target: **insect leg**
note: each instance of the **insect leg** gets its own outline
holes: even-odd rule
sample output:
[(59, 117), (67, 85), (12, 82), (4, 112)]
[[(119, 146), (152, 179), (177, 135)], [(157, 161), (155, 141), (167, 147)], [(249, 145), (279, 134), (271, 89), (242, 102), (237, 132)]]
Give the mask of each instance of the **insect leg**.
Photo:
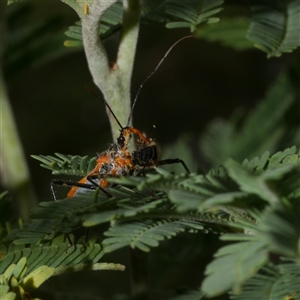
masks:
[(72, 187), (87, 188), (85, 189), (95, 190), (98, 186), (87, 184), (76, 182), (71, 181), (57, 180), (51, 180), (50, 184), (50, 188), (54, 199), (55, 201), (57, 200), (56, 196), (53, 185), (65, 186)]
[(103, 188), (92, 179), (99, 179), (99, 176), (101, 179), (101, 176), (97, 174), (98, 175), (93, 174), (91, 175), (89, 175), (86, 177), (89, 182), (92, 183), (94, 188), (93, 189), (99, 188), (104, 194), (110, 198), (111, 197), (113, 196)]
[(157, 165), (159, 166), (161, 165), (172, 164), (177, 163), (181, 163), (184, 168), (187, 174), (188, 173), (189, 175), (190, 171), (186, 165), (184, 161), (178, 158), (174, 158), (176, 159), (167, 159), (158, 161)]

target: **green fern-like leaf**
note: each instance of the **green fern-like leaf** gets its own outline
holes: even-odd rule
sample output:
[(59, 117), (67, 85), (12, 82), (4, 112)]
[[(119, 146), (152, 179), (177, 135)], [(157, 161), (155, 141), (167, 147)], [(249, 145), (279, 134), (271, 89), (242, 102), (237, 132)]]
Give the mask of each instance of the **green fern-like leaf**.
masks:
[[(258, 217), (257, 219), (260, 224), (259, 228), (256, 231), (257, 236), (259, 236), (261, 240), (264, 240), (268, 243), (270, 251), (271, 251), (280, 255), (298, 259), (300, 258), (299, 241), (300, 229), (299, 225), (300, 215), (300, 208), (299, 203), (300, 197), (298, 197), (289, 201), (290, 208), (284, 209), (282, 207), (274, 208), (269, 208)], [(298, 177), (299, 179), (299, 172)]]
[(165, 12), (166, 0), (155, 1), (151, 0), (146, 0), (142, 1), (142, 6), (141, 23), (143, 24), (147, 24), (150, 22), (160, 22), (158, 23), (170, 21), (168, 16), (167, 16)]
[(267, 262), (268, 254), (265, 246), (265, 242), (258, 241), (253, 238), (249, 237), (249, 241), (242, 242), (222, 247), (215, 255), (216, 259), (207, 266), (205, 273), (207, 275), (202, 284), (202, 291), (211, 296), (216, 296), (221, 294), (232, 288), (237, 291), (245, 281), (251, 277)]
[(5, 239), (13, 240), (17, 244), (35, 244), (43, 242), (44, 243), (52, 239), (56, 236), (62, 233), (67, 233), (81, 225), (80, 215), (92, 213), (98, 209), (115, 205), (116, 199), (112, 200), (107, 200), (106, 196), (99, 194), (98, 197), (99, 202), (95, 202), (95, 192), (87, 191), (84, 193), (80, 193), (79, 196), (74, 196), (71, 200), (69, 199), (45, 202), (40, 203), (39, 207), (33, 209), (31, 214), (32, 222), (33, 223), (24, 225), (22, 229), (16, 229)]
[(268, 54), (268, 57), (279, 56), (285, 52), (290, 52), (300, 46), (300, 41), (299, 32), (300, 26), (299, 22), (300, 14), (300, 0), (294, 0), (285, 2), (277, 0), (273, 1), (263, 0), (265, 1), (258, 0), (260, 1), (253, 1), (253, 5), (251, 6), (252, 16), (252, 21), (248, 31), (247, 37), (255, 43), (255, 46), (264, 51)]
[(39, 207), (33, 209), (31, 216), (32, 220), (31, 224), (24, 225), (22, 229), (16, 229), (5, 239), (13, 242), (18, 245), (31, 244), (44, 244), (52, 239), (56, 236), (62, 233), (69, 233), (74, 229), (80, 226), (92, 227), (102, 223), (106, 223), (112, 221), (127, 222), (152, 218), (163, 221), (167, 219), (173, 222), (187, 219), (196, 222), (203, 224), (205, 228), (205, 232), (209, 231), (224, 232), (224, 228), (230, 226), (231, 220), (226, 216), (222, 217), (209, 213), (202, 214), (194, 213), (189, 213), (181, 214), (175, 211), (174, 204), (169, 201), (165, 193), (155, 193), (148, 190), (141, 192), (120, 186), (107, 190), (115, 197), (107, 199), (107, 196), (99, 192), (99, 194), (88, 190), (84, 192), (76, 194), (72, 199), (67, 199), (40, 203)]
[[(236, 218), (235, 222), (232, 226), (243, 230), (243, 231), (256, 236), (257, 239), (265, 242), (269, 251), (276, 254), (289, 257), (293, 259), (299, 259), (300, 255), (298, 247), (300, 230), (299, 226), (300, 212), (299, 205), (300, 195), (299, 195), (285, 199), (285, 206), (281, 205), (269, 206), (261, 211), (248, 211), (255, 223), (249, 220), (238, 218)], [(299, 171), (298, 173), (298, 179), (299, 177)]]
[[(32, 214), (33, 222), (22, 230), (17, 230), (11, 238), (18, 247), (26, 243), (47, 243), (60, 233), (69, 232), (78, 226), (93, 226), (105, 222), (111, 222), (110, 227), (105, 233), (106, 237), (103, 242), (103, 253), (111, 252), (127, 246), (145, 251), (149, 251), (165, 239), (169, 239), (184, 231), (211, 231), (225, 233), (228, 229), (235, 233), (222, 235), (222, 240), (230, 241), (235, 243), (224, 247), (217, 254), (217, 258), (208, 266), (206, 279), (203, 284), (204, 291), (210, 295), (217, 295), (232, 289), (236, 292), (267, 263), (269, 252), (296, 258), (300, 255), (295, 251), (299, 232), (296, 228), (297, 221), (300, 217), (297, 202), (300, 198), (299, 170), (300, 156), (296, 148), (292, 147), (272, 156), (267, 153), (250, 161), (245, 160), (241, 165), (232, 161), (226, 162), (223, 167), (203, 175), (191, 174), (173, 175), (159, 168), (156, 173), (150, 173), (143, 177), (132, 177), (116, 178), (111, 181), (124, 185), (136, 186), (137, 190), (119, 186), (108, 190), (114, 196), (108, 199), (99, 192), (98, 199), (93, 192), (78, 193), (71, 199), (41, 204)], [(18, 258), (22, 256), (21, 251), (17, 250)], [(240, 271), (243, 275), (237, 278)], [(229, 272), (228, 261), (231, 267)], [(255, 213), (251, 213), (256, 208)]]
[[(63, 240), (66, 238), (62, 235), (55, 238), (49, 243), (41, 247), (36, 247), (35, 243), (28, 247), (24, 247), (23, 245), (11, 244), (8, 248), (2, 245), (2, 249), (4, 256), (1, 261), (0, 274), (6, 271), (9, 266), (18, 262), (21, 257), (27, 257), (27, 268), (22, 277), (29, 275), (28, 274), (43, 265), (55, 268), (55, 274), (60, 274), (68, 271), (67, 267), (75, 267), (80, 264), (83, 268), (88, 268), (88, 264), (92, 268), (93, 264), (97, 263), (104, 253), (101, 245), (95, 242), (95, 240), (91, 240), (86, 244), (84, 244), (84, 240), (76, 242), (76, 246), (71, 246)], [(79, 266), (76, 271), (80, 270)], [(86, 263), (86, 266), (81, 265)]]
[[(242, 169), (236, 162), (230, 161), (226, 162), (225, 165), (228, 169), (229, 175), (239, 186), (242, 191), (251, 194), (256, 194), (257, 196), (273, 205), (279, 204), (282, 198), (288, 196), (292, 193), (298, 190), (299, 179), (298, 176), (300, 171), (299, 156), (298, 154), (298, 163), (285, 163), (275, 169), (270, 170), (270, 169), (258, 176), (254, 176), (254, 175)], [(274, 190), (273, 185), (278, 187)]]
[(167, 28), (190, 28), (193, 33), (199, 24), (204, 23), (214, 23), (219, 21), (219, 19), (211, 17), (223, 9), (217, 6), (223, 5), (223, 0), (190, 0), (184, 1), (172, 0), (168, 0), (166, 7), (166, 12), (173, 17), (177, 18), (178, 21), (169, 22), (166, 25)]
[(129, 218), (133, 218), (138, 215), (141, 214), (149, 213), (151, 211), (159, 208), (159, 206), (165, 205), (165, 201), (162, 199), (154, 201), (135, 207), (128, 207), (129, 205), (127, 202), (126, 208), (122, 208), (115, 210), (111, 210), (103, 212), (94, 213), (87, 215), (82, 218), (83, 220), (83, 225), (87, 227), (94, 226), (114, 220), (124, 219)]
[(72, 199), (68, 199), (40, 203), (38, 207), (33, 209), (31, 215), (32, 223), (24, 225), (22, 229), (15, 229), (5, 240), (14, 241), (15, 244), (22, 245), (31, 243), (36, 244), (44, 243), (51, 240), (56, 236), (62, 233), (68, 233), (82, 224), (87, 227), (96, 226), (98, 224), (120, 219), (131, 219), (138, 215), (144, 215), (155, 211), (160, 207), (166, 208), (166, 196), (158, 193), (154, 196), (148, 192), (138, 192), (121, 187), (111, 188), (108, 191), (115, 197), (108, 199), (106, 195), (88, 190), (83, 191), (77, 194)]
[(196, 32), (196, 37), (204, 39), (210, 42), (220, 42), (223, 46), (231, 47), (236, 50), (240, 51), (253, 48), (253, 43), (246, 38), (247, 29), (250, 23), (249, 19), (243, 18), (222, 18), (220, 22), (199, 28)]
[[(114, 179), (111, 181), (123, 184), (135, 184), (139, 190), (151, 189), (164, 191), (167, 192), (170, 201), (177, 205), (176, 209), (180, 212), (195, 210), (202, 212), (208, 209), (215, 209), (224, 205), (242, 208), (242, 209), (264, 205), (268, 202), (275, 205), (283, 201), (284, 197), (291, 195), (293, 193), (299, 193), (299, 182), (297, 176), (299, 174), (300, 156), (295, 147), (293, 147), (270, 157), (268, 153), (264, 154), (260, 159), (256, 158), (251, 161), (245, 161), (240, 167), (237, 163), (228, 161), (225, 165), (227, 169), (221, 168), (218, 171), (212, 170), (206, 175), (173, 175), (161, 169), (157, 169), (158, 174), (148, 174), (146, 179), (142, 178), (128, 178)], [(276, 190), (272, 189), (272, 185), (277, 186)]]
[(231, 158), (241, 161), (247, 157), (249, 158), (262, 155), (267, 150), (271, 153), (275, 151), (280, 140), (283, 136), (288, 134), (288, 130), (285, 126), (284, 118), (287, 112), (292, 108), (292, 104), (297, 101), (295, 91), (290, 85), (286, 76), (283, 76), (270, 88), (265, 99), (246, 119), (242, 125), (234, 118), (227, 122), (219, 120), (215, 121), (209, 125), (207, 132), (201, 138), (200, 146), (207, 159), (215, 166), (222, 164), (226, 159)]
[[(122, 221), (138, 219), (155, 218), (165, 219), (175, 213), (180, 213), (175, 218), (185, 218), (184, 213), (197, 211), (205, 213), (208, 209), (221, 210), (226, 206), (226, 212), (235, 217), (237, 213), (229, 209), (244, 209), (256, 207), (264, 207), (268, 203), (275, 206), (290, 198), (300, 194), (299, 181), (297, 176), (299, 172), (300, 156), (295, 147), (293, 147), (270, 157), (267, 152), (260, 158), (256, 158), (251, 161), (245, 160), (241, 166), (235, 162), (229, 161), (224, 164), (225, 168), (210, 171), (207, 175), (173, 175), (161, 169), (157, 169), (158, 173), (154, 174), (147, 174), (146, 178), (140, 177), (128, 177), (110, 180), (120, 184), (136, 185), (138, 191), (123, 187), (110, 188), (109, 192), (115, 197), (108, 199), (100, 191), (95, 202), (95, 192), (84, 190), (71, 199), (40, 203), (39, 207), (33, 210), (32, 215), (33, 222), (22, 230), (15, 231), (14, 236), (17, 243), (34, 243), (50, 240), (56, 235), (70, 231), (83, 223), (87, 227), (114, 220)], [(83, 160), (76, 158), (68, 157), (68, 167), (65, 172), (71, 172), (67, 169), (72, 167), (71, 161), (76, 161), (75, 167)], [(216, 224), (228, 225), (228, 220), (218, 222), (211, 220)], [(209, 222), (203, 214), (200, 219), (205, 222)], [(52, 162), (53, 158), (45, 158), (46, 163)], [(148, 192), (159, 190), (167, 194), (161, 193)], [(67, 160), (62, 160), (62, 164)]]
[(300, 281), (300, 271), (299, 264), (290, 262), (290, 263), (275, 265), (269, 262), (268, 265), (261, 269), (260, 272), (248, 280), (246, 282), (244, 287), (240, 292), (236, 291), (236, 293), (231, 292), (231, 296), (230, 299), (235, 300), (249, 300), (256, 299), (267, 300), (298, 299), (300, 292), (299, 279)]
[(55, 270), (51, 267), (45, 266), (41, 266), (37, 268), (26, 276), (25, 275), (27, 270), (28, 264), (26, 257), (23, 257), (14, 264), (11, 264), (4, 273), (0, 272), (0, 295), (1, 299), (27, 299), (31, 298), (30, 293), (36, 289), (44, 282), (50, 277), (52, 276)]
[[(207, 276), (203, 283), (202, 288), (208, 295), (212, 296), (223, 293), (232, 288), (232, 294), (239, 295), (236, 299), (250, 299), (250, 295), (254, 298), (256, 292), (256, 299), (274, 299), (284, 299), (279, 297), (290, 295), (300, 290), (295, 287), (300, 275), (299, 268), (299, 223), (300, 215), (299, 204), (300, 196), (296, 199), (291, 199), (283, 205), (270, 206), (260, 212), (257, 211), (252, 213), (253, 221), (237, 218), (235, 223), (231, 225), (244, 230), (245, 234), (226, 234), (221, 237), (222, 240), (236, 242), (222, 248), (217, 252), (215, 260), (207, 267), (206, 272)], [(290, 260), (295, 260), (295, 264), (288, 264), (284, 265), (285, 274), (280, 274), (278, 267), (276, 272), (269, 272), (269, 274), (264, 274), (268, 268), (263, 268), (267, 261), (268, 253), (274, 253), (278, 255), (288, 255)], [(256, 273), (262, 268), (262, 273)], [(227, 269), (226, 274), (223, 269)], [(282, 284), (282, 289), (278, 288)], [(270, 289), (266, 289), (269, 285)]]
[(104, 239), (103, 243), (105, 252), (111, 252), (123, 247), (128, 246), (132, 248), (137, 248), (141, 250), (146, 252), (150, 251), (150, 247), (154, 247), (158, 246), (159, 242), (166, 238), (170, 238), (187, 229), (199, 230), (203, 230), (204, 228), (200, 223), (186, 220), (183, 219), (179, 221), (169, 220), (163, 220), (155, 222), (151, 220), (145, 220), (142, 222), (131, 222), (127, 224), (122, 223), (118, 224), (110, 228), (107, 232), (103, 233), (110, 238)]
[[(34, 245), (25, 248), (18, 245), (12, 244), (8, 247), (1, 245), (1, 250), (3, 257), (0, 261), (0, 275), (1, 287), (5, 282), (5, 287), (0, 289), (0, 293), (1, 299), (7, 299), (3, 296), (12, 291), (18, 294), (25, 292), (30, 292), (36, 289), (46, 280), (51, 276), (58, 275), (71, 271), (96, 270), (123, 270), (126, 268), (120, 264), (106, 263), (98, 263), (99, 259), (103, 256), (104, 253), (101, 245), (95, 242), (95, 240), (90, 240), (87, 244), (83, 244), (79, 241), (76, 245), (71, 247), (64, 241), (64, 236), (59, 236), (51, 241), (48, 245), (37, 247)], [(16, 282), (18, 283), (16, 288)]]
[(74, 175), (83, 177), (91, 171), (95, 167), (96, 163), (96, 159), (95, 157), (91, 159), (86, 156), (82, 157), (78, 156), (64, 155), (59, 153), (55, 153), (56, 157), (55, 156), (33, 155), (31, 157), (41, 162), (42, 162), (41, 166), (52, 171), (52, 174), (57, 175)]
[(284, 151), (280, 151), (271, 156), (270, 155), (268, 151), (263, 154), (260, 158), (258, 157), (253, 158), (255, 159), (250, 160), (246, 159), (242, 162), (241, 166), (245, 169), (251, 172), (256, 174), (260, 174), (264, 172), (265, 171), (275, 169), (281, 166), (287, 165), (295, 163), (299, 163), (300, 149), (299, 152), (295, 146), (293, 146), (293, 147), (285, 149)]

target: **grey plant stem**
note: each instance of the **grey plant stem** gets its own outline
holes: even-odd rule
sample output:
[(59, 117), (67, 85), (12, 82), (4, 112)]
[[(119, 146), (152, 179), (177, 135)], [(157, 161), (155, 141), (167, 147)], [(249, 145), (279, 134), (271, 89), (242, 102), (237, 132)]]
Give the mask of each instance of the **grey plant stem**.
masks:
[[(131, 105), (130, 89), (133, 64), (138, 36), (140, 15), (141, 7), (140, 0), (128, 0), (123, 2), (123, 27), (116, 61), (112, 67), (109, 64), (107, 53), (99, 37), (99, 31), (101, 18), (103, 14), (117, 0), (95, 0), (88, 10), (88, 14), (82, 16), (82, 33), (85, 52), (89, 68), (94, 82), (102, 92), (104, 97), (116, 115), (121, 124), (125, 126), (130, 111)], [(112, 131), (113, 141), (118, 137), (120, 128), (114, 119), (108, 111)]]

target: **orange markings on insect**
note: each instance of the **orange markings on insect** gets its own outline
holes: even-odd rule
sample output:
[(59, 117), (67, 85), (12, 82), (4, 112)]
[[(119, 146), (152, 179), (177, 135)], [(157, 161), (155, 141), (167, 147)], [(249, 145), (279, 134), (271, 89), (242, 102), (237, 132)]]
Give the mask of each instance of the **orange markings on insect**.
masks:
[(86, 176), (79, 181), (77, 186), (72, 186), (72, 187), (67, 196), (68, 198), (72, 198), (80, 187), (80, 184), (89, 185), (91, 186), (91, 188), (98, 186), (101, 188), (105, 188), (109, 186), (109, 182), (105, 179), (108, 177), (116, 177), (133, 175), (138, 168), (138, 167), (134, 165), (131, 158), (131, 154), (128, 150), (129, 143), (132, 136), (133, 128), (129, 127), (122, 128), (117, 143), (112, 144), (107, 150), (98, 155), (96, 165), (92, 171)]
[[(116, 177), (134, 175), (141, 169), (155, 167), (159, 157), (157, 149), (157, 145), (153, 139), (149, 139), (142, 134), (139, 130), (133, 127), (126, 127), (121, 129), (120, 135), (117, 140), (117, 143), (110, 145), (109, 149), (99, 154), (94, 169), (86, 176), (77, 182), (77, 186), (72, 186), (67, 196), (68, 198), (72, 198), (81, 187), (79, 186), (83, 184), (83, 188), (87, 188), (87, 184), (91, 189), (99, 186), (101, 189), (109, 187), (109, 183), (106, 178), (109, 177)], [(137, 150), (132, 152), (128, 151), (128, 146), (133, 134), (137, 137)]]
[[(70, 198), (74, 196), (78, 188), (78, 187), (73, 186), (70, 190), (68, 194), (67, 195), (68, 198)], [(86, 177), (82, 178), (79, 182), (78, 180), (78, 183), (85, 184), (86, 184), (87, 180), (87, 178)]]
[(137, 135), (139, 139), (140, 138), (143, 142), (143, 143), (147, 143), (146, 144), (150, 143), (151, 140), (145, 137), (138, 129), (131, 127), (130, 130), (133, 134)]

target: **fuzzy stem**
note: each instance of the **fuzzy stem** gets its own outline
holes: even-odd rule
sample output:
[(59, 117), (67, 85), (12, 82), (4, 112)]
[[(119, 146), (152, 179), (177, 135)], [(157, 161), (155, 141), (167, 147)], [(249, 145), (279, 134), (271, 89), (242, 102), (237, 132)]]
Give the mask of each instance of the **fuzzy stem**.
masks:
[[(94, 82), (102, 92), (106, 100), (122, 125), (125, 126), (129, 113), (131, 105), (130, 96), (130, 86), (133, 63), (137, 41), (139, 25), (139, 21), (141, 6), (139, 0), (130, 0), (124, 1), (123, 28), (120, 44), (118, 52), (118, 57), (116, 62), (112, 68), (110, 68), (106, 51), (101, 42), (99, 35), (100, 20), (103, 14), (116, 0), (105, 1), (95, 0), (93, 4), (90, 8), (89, 13), (82, 18), (82, 31), (84, 47), (89, 68)], [(120, 128), (109, 112), (108, 112), (114, 140), (118, 137)]]
[(127, 111), (124, 111), (119, 107), (119, 112), (123, 111), (123, 115), (125, 119), (122, 124), (126, 124), (130, 112), (131, 106), (131, 98), (130, 94), (131, 80), (133, 68), (136, 49), (139, 31), (139, 23), (141, 11), (141, 5), (140, 1), (134, 0), (127, 0), (129, 1), (124, 1), (123, 28), (118, 52), (117, 61), (119, 73), (119, 77), (122, 85), (125, 99), (120, 99), (125, 102), (124, 105)]
[(116, 0), (109, 0), (104, 2), (99, 0), (95, 0), (93, 4), (90, 8), (88, 14), (82, 18), (82, 32), (84, 47), (85, 52), (90, 72), (96, 85), (102, 90), (108, 82), (110, 74), (110, 69), (107, 55), (106, 51), (101, 42), (99, 36), (100, 19), (104, 13), (110, 6), (116, 2)]

